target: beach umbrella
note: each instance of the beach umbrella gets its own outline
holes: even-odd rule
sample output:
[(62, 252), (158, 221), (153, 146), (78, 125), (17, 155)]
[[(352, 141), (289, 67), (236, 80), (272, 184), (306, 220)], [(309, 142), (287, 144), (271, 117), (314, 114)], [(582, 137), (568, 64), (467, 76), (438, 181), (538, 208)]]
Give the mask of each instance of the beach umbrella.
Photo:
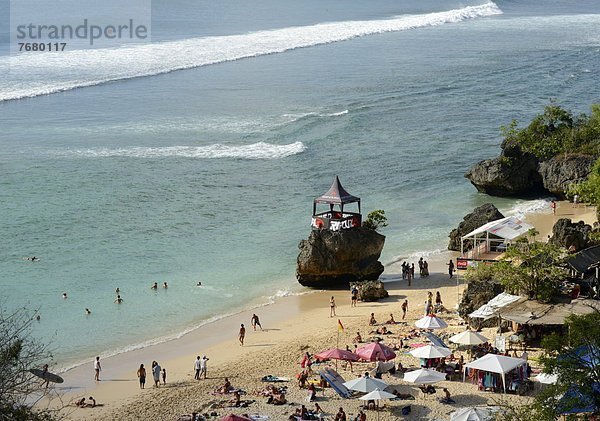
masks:
[[(393, 399), (397, 397), (394, 394), (383, 391), (379, 389), (376, 389), (358, 399), (363, 400), (373, 400), (378, 401), (384, 399)], [(379, 419), (379, 414), (378, 410), (379, 408), (378, 403), (377, 406), (377, 419)]]
[(420, 384), (432, 384), (446, 379), (446, 375), (437, 371), (428, 369), (418, 369), (404, 374), (404, 380), (411, 383)]
[(535, 380), (542, 384), (554, 384), (556, 383), (558, 379), (558, 375), (556, 374), (548, 374), (542, 373), (531, 379)]
[(323, 360), (328, 359), (332, 359), (348, 361), (359, 361), (359, 356), (353, 352), (336, 348), (326, 350), (318, 353), (313, 356), (318, 359)]
[(357, 391), (362, 392), (371, 392), (377, 389), (383, 390), (389, 385), (382, 380), (370, 377), (360, 377), (343, 383), (348, 389)]
[(412, 356), (419, 358), (429, 359), (434, 358), (441, 358), (449, 356), (451, 354), (451, 350), (447, 348), (444, 348), (432, 345), (428, 345), (419, 347), (409, 352)]
[(420, 319), (415, 322), (415, 326), (422, 329), (442, 329), (448, 327), (447, 323), (434, 315), (428, 315)]
[(455, 411), (450, 414), (450, 421), (481, 421), (492, 420), (493, 416), (492, 412), (488, 409), (484, 408), (470, 407), (464, 407), (466, 408), (461, 408)]
[(470, 330), (466, 330), (449, 338), (449, 341), (457, 344), (464, 345), (477, 345), (488, 342), (490, 340), (479, 333)]
[(248, 418), (231, 413), (231, 414), (219, 419), (219, 421), (253, 421), (249, 418)]
[(356, 350), (356, 354), (362, 359), (368, 361), (379, 361), (381, 360), (386, 361), (396, 358), (396, 353), (391, 348), (385, 345), (378, 342), (373, 342), (361, 347)]

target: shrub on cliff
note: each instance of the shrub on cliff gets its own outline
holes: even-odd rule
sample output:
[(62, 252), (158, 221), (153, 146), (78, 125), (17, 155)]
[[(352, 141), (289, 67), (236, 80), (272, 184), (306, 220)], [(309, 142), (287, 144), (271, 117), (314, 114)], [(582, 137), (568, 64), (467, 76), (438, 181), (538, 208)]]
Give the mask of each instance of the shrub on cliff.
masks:
[(387, 218), (384, 210), (376, 210), (369, 213), (366, 220), (363, 222), (362, 227), (376, 231), (378, 228), (387, 226)]
[(517, 127), (518, 123), (515, 119), (507, 126), (501, 128), (505, 138), (502, 145), (507, 160), (519, 152), (530, 153), (536, 156), (539, 160), (544, 161), (562, 153), (578, 153), (590, 155), (597, 155), (600, 151), (600, 104), (591, 105), (591, 116), (583, 114), (574, 118), (572, 113), (553, 103), (545, 107), (544, 113), (537, 115), (527, 127), (521, 129)]

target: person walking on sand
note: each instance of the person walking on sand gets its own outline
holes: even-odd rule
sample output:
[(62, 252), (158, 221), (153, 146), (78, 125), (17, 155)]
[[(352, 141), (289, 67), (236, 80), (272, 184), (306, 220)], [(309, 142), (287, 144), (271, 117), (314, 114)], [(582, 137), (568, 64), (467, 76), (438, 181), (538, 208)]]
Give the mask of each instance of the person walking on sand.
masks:
[(408, 301), (406, 298), (401, 307), (403, 313), (402, 316), (402, 320), (404, 320), (407, 312), (408, 310)]
[(244, 344), (244, 341), (246, 329), (245, 330), (244, 324), (241, 324), (240, 331), (239, 329), (239, 334), (238, 338), (241, 346), (245, 345)]
[(152, 370), (154, 383), (154, 387), (158, 388), (160, 383), (161, 367), (158, 363), (157, 361), (153, 361), (152, 366)]
[(448, 269), (449, 277), (451, 278), (453, 277), (454, 269), (455, 267), (452, 259), (450, 259), (448, 264)]
[(98, 356), (97, 356), (94, 362), (95, 377), (95, 381), (100, 381), (99, 376), (101, 369), (100, 357)]
[(207, 377), (207, 361), (210, 359), (205, 356), (207, 355), (203, 355), (202, 359), (200, 361), (200, 372), (199, 377), (203, 377), (205, 380)]
[(199, 381), (200, 377), (201, 364), (201, 360), (200, 356), (197, 356), (197, 358), (194, 363), (195, 374), (194, 379)]
[(330, 300), (330, 317), (332, 317), (336, 316), (335, 307), (336, 309), (335, 299), (333, 295)]
[(166, 377), (167, 375), (166, 370), (164, 367), (162, 370), (162, 377), (163, 385), (166, 385)]
[(555, 214), (556, 216), (556, 207), (557, 205), (555, 201), (553, 199), (551, 202), (551, 208), (554, 216)]
[(261, 332), (263, 329), (259, 320), (259, 317), (255, 314), (254, 313), (251, 320), (251, 324), (253, 327), (254, 331), (256, 331), (257, 326), (260, 327)]
[(144, 368), (144, 364), (140, 364), (140, 366), (138, 370), (137, 371), (137, 376), (139, 379), (140, 390), (145, 388), (146, 373), (146, 369)]

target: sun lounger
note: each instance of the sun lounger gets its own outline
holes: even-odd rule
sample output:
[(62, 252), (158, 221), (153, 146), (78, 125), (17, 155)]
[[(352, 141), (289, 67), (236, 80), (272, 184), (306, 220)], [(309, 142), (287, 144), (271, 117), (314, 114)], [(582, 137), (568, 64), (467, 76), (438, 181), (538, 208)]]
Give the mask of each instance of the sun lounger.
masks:
[(439, 347), (448, 348), (448, 347), (438, 336), (434, 334), (429, 332), (424, 333), (427, 338), (432, 344)]
[(351, 392), (342, 384), (346, 381), (334, 370), (329, 368), (318, 372), (321, 376), (331, 387), (339, 396), (346, 399), (351, 397)]

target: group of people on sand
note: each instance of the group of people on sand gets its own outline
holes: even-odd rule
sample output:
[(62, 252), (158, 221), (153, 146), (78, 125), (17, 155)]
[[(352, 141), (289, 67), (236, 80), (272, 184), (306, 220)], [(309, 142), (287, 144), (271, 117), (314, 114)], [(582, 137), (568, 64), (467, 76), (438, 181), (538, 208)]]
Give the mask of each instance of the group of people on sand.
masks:
[(75, 401), (75, 406), (76, 406), (80, 408), (93, 408), (99, 405), (97, 404), (96, 400), (91, 396), (88, 398), (90, 402), (86, 402), (86, 398), (84, 397)]
[(435, 314), (446, 310), (443, 306), (443, 302), (439, 291), (436, 292), (435, 301), (435, 305), (433, 302), (433, 294), (429, 290), (427, 299), (425, 302), (425, 315)]
[[(162, 368), (157, 361), (153, 361), (151, 365), (151, 370), (154, 382), (154, 387), (158, 388), (160, 385), (161, 376), (162, 378), (163, 385), (166, 385), (166, 381), (167, 375), (166, 369)], [(144, 389), (147, 374), (145, 369), (144, 364), (140, 364), (140, 366), (137, 371), (137, 375), (139, 382), (140, 389)]]
[[(251, 324), (255, 332), (259, 327), (262, 332), (263, 329), (259, 318), (260, 317), (255, 314), (253, 314), (251, 318)], [(239, 330), (238, 335), (238, 341), (240, 342), (240, 346), (243, 346), (244, 344), (245, 337), (246, 333), (246, 329), (244, 324), (242, 323)]]

